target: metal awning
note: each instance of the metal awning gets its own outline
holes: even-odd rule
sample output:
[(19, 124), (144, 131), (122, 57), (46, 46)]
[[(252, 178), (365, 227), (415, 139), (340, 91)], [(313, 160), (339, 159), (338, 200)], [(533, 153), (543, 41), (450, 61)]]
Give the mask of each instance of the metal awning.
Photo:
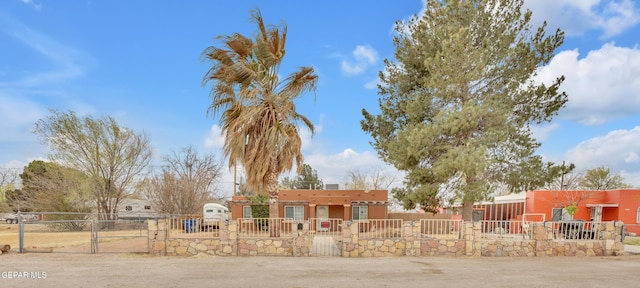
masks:
[(615, 203), (612, 203), (608, 204), (586, 204), (586, 207), (590, 208), (597, 207), (610, 208), (614, 208), (619, 207), (619, 204)]

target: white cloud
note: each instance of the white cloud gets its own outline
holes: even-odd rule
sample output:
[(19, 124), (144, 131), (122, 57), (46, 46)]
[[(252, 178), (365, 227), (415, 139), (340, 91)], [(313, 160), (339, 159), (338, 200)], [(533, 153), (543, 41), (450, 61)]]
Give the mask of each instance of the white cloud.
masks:
[(546, 125), (542, 125), (532, 126), (531, 129), (534, 138), (538, 141), (543, 141), (547, 139), (548, 135), (552, 132), (556, 130), (560, 127), (560, 125), (556, 123), (551, 123), (553, 124)]
[(630, 172), (623, 170), (619, 172), (621, 176), (625, 179), (625, 182), (629, 184), (633, 187), (636, 188), (640, 188), (640, 171)]
[(35, 1), (29, 0), (20, 0), (20, 1), (36, 10), (40, 10), (42, 7), (41, 3), (36, 3)]
[(365, 69), (371, 66), (376, 64), (378, 60), (378, 54), (376, 50), (371, 47), (367, 45), (357, 45), (353, 52), (353, 60), (343, 60), (341, 63), (341, 69), (345, 74), (352, 75), (357, 75), (363, 73)]
[(378, 56), (376, 51), (372, 48), (368, 46), (366, 46), (358, 45), (354, 51), (353, 50), (353, 54), (355, 58), (358, 62), (365, 62), (369, 64), (375, 64), (378, 59)]
[(21, 78), (0, 82), (0, 87), (39, 87), (48, 84), (56, 84), (66, 80), (76, 79), (85, 75), (85, 67), (95, 65), (95, 60), (84, 52), (77, 50), (50, 37), (33, 30), (21, 23), (5, 15), (0, 14), (0, 31), (1, 31), (19, 41), (33, 51), (46, 58), (53, 65), (54, 69), (50, 71), (27, 71), (21, 74), (16, 73), (17, 76)]
[(215, 149), (222, 149), (224, 145), (224, 139), (225, 137), (222, 131), (220, 126), (216, 125), (212, 125), (211, 129), (210, 130), (206, 135), (204, 141), (204, 145), (206, 148)]
[(8, 162), (1, 166), (0, 167), (4, 168), (15, 169), (21, 169), (29, 164), (16, 160), (12, 160)]
[(377, 89), (378, 85), (381, 84), (380, 79), (378, 78), (374, 78), (374, 79), (366, 83), (365, 84), (365, 88), (369, 90), (372, 90)]
[(0, 127), (4, 126), (29, 125), (38, 120), (45, 111), (37, 104), (22, 98), (14, 98), (7, 94), (0, 91), (0, 109)]
[(590, 30), (602, 30), (601, 38), (607, 38), (618, 35), (640, 22), (640, 12), (633, 1), (629, 0), (525, 0), (525, 7), (533, 11), (533, 24), (537, 26), (541, 24), (545, 19), (548, 23), (548, 27), (552, 30), (559, 28), (566, 32), (569, 35), (580, 35)]
[(577, 50), (563, 51), (557, 54), (548, 65), (540, 70), (537, 80), (547, 84), (560, 75), (564, 75), (566, 79), (560, 88), (568, 93), (569, 99), (566, 108), (560, 111), (560, 116), (588, 125), (600, 124), (610, 120), (635, 114), (640, 112), (640, 63), (640, 49), (619, 47), (612, 43), (606, 43), (598, 50), (590, 51), (586, 57), (578, 60), (579, 54)]
[[(580, 35), (590, 30), (598, 30), (602, 31), (601, 38), (609, 38), (620, 34), (639, 23), (640, 23), (640, 8), (636, 6), (634, 1), (630, 0), (525, 0), (524, 7), (533, 11), (532, 24), (536, 27), (540, 26), (546, 20), (550, 31), (554, 31), (559, 28), (569, 35)], [(426, 7), (426, 0), (423, 0), (423, 7), (417, 16), (421, 17), (424, 15)], [(411, 15), (401, 21), (406, 25), (413, 15)], [(406, 28), (403, 32), (408, 34), (409, 30)]]
[(322, 179), (325, 184), (342, 184), (348, 172), (357, 170), (362, 171), (368, 171), (373, 168), (384, 167), (383, 171), (389, 175), (395, 176), (398, 181), (402, 180), (397, 170), (383, 162), (373, 153), (369, 151), (358, 152), (350, 148), (347, 148), (340, 152), (333, 154), (323, 154), (319, 153), (306, 156), (305, 163), (309, 165), (314, 169), (318, 171), (318, 176)]
[(341, 64), (341, 69), (345, 74), (354, 75), (360, 74), (364, 71), (364, 67), (361, 65), (351, 63), (345, 60), (343, 60)]
[[(640, 126), (637, 126), (630, 130), (617, 130), (609, 132), (607, 135), (596, 137), (580, 143), (565, 154), (565, 159), (569, 162), (576, 164), (578, 169), (591, 169), (602, 165), (607, 166), (617, 173), (629, 175), (640, 175), (640, 135)], [(640, 178), (626, 178), (627, 182), (640, 186)]]

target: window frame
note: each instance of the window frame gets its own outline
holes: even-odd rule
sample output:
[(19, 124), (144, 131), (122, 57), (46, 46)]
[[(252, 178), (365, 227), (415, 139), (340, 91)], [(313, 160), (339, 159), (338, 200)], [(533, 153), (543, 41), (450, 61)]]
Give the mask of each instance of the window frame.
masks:
[(249, 205), (244, 205), (243, 208), (243, 213), (242, 218), (253, 218), (252, 215), (251, 211), (251, 206)]
[(636, 223), (639, 224), (640, 224), (640, 205), (638, 208), (637, 206)]
[[(287, 219), (291, 219), (299, 221), (303, 221), (304, 219), (304, 206), (300, 205), (292, 205), (288, 206), (284, 206), (284, 218)], [(293, 217), (288, 217), (287, 212), (288, 209), (292, 209)], [(300, 210), (301, 211), (296, 211), (296, 210)], [(295, 217), (298, 216), (300, 217)]]
[[(573, 216), (569, 215), (565, 207), (560, 208), (556, 207), (553, 207), (551, 213), (551, 221), (568, 221), (573, 220)], [(561, 212), (561, 216), (559, 220), (553, 218), (554, 215), (556, 214), (553, 212), (557, 210), (560, 210)]]
[[(368, 220), (368, 210), (369, 206), (363, 205), (355, 205), (357, 206), (352, 206), (352, 220), (357, 221)], [(362, 217), (361, 217), (364, 213), (364, 218)], [(364, 212), (363, 214), (362, 212), (363, 210)], [(357, 213), (356, 211), (357, 209)], [(357, 214), (357, 218), (356, 216)]]

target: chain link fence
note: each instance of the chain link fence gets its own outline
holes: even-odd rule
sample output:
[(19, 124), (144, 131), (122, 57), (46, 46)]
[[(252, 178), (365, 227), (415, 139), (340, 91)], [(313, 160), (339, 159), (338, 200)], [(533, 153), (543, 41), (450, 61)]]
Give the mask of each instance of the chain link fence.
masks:
[(106, 218), (96, 214), (80, 213), (58, 213), (52, 212), (22, 213), (18, 212), (11, 220), (7, 219), (2, 225), (8, 226), (6, 230), (0, 233), (0, 238), (16, 249), (21, 253), (29, 252), (54, 253), (148, 253), (149, 249), (148, 242), (148, 224), (146, 218), (134, 218), (107, 220), (101, 220)]

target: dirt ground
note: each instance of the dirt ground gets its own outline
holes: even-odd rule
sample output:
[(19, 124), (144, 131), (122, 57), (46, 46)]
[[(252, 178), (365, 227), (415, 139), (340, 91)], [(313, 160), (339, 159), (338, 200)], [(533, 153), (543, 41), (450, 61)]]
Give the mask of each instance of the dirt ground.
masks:
[[(372, 258), (310, 257), (226, 257), (208, 256), (186, 257), (154, 257), (147, 255), (131, 254), (9, 253), (0, 255), (0, 287), (254, 287), (482, 287), (638, 287), (640, 280), (640, 256), (598, 257), (481, 258), (477, 257), (394, 257)], [(10, 276), (22, 276), (22, 278), (7, 278)], [(25, 274), (33, 278), (24, 278)]]
[[(91, 231), (73, 232), (62, 232), (49, 229), (44, 225), (36, 224), (26, 224), (25, 229), (24, 250), (34, 252), (56, 252), (87, 253), (91, 253)], [(99, 232), (98, 252), (137, 252), (148, 251), (147, 245), (148, 239), (146, 231), (132, 230), (125, 230), (121, 231), (107, 231)], [(13, 252), (19, 252), (18, 224), (6, 224), (0, 223), (0, 244), (7, 244), (11, 246)]]

